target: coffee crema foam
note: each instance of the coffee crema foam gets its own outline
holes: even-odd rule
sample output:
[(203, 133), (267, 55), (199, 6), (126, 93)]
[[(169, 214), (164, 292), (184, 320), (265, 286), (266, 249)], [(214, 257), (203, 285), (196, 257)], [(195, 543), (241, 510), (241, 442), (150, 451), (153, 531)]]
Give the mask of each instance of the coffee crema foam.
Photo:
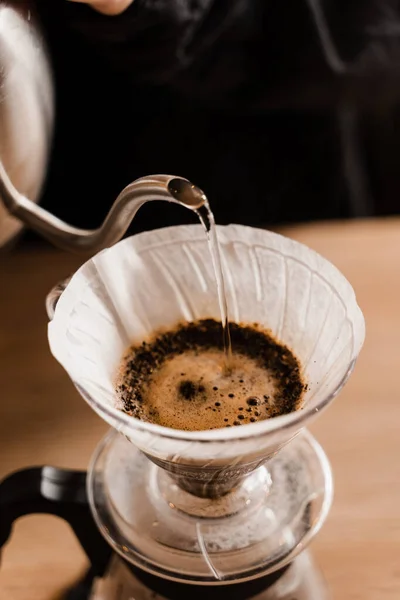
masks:
[(141, 420), (176, 429), (192, 431), (206, 430), (248, 424), (291, 412), (301, 407), (303, 393), (306, 388), (300, 372), (300, 363), (288, 348), (274, 339), (272, 335), (256, 324), (250, 325), (230, 323), (233, 353), (229, 371), (224, 368), (224, 353), (222, 343), (221, 322), (209, 319), (179, 325), (172, 330), (157, 334), (140, 345), (131, 347), (124, 358), (117, 380), (117, 406), (126, 413)]

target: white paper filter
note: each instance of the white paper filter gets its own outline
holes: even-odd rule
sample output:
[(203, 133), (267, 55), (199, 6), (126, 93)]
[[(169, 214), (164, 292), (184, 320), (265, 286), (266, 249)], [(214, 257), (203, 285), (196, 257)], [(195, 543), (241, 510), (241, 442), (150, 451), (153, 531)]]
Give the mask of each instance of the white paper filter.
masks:
[[(204, 231), (201, 226), (180, 226), (147, 232), (127, 239), (100, 253), (83, 265), (73, 277), (57, 304), (54, 318), (49, 325), (49, 339), (51, 350), (93, 408), (112, 425), (122, 430), (143, 449), (154, 454), (176, 453), (176, 444), (165, 441), (162, 450), (153, 433), (167, 430), (151, 424), (143, 424), (114, 410), (115, 397), (114, 384), (117, 369), (124, 353), (131, 344), (140, 342), (156, 330), (174, 326), (178, 321), (220, 317), (214, 274)], [(317, 407), (338, 390), (358, 355), (364, 340), (364, 321), (351, 286), (339, 271), (325, 259), (303, 245), (271, 232), (242, 226), (231, 225), (218, 228), (225, 276), (230, 319), (237, 322), (261, 323), (293, 350), (301, 362), (309, 385), (305, 398), (305, 407)], [(290, 423), (291, 415), (242, 427), (223, 430), (224, 439), (244, 434), (245, 430), (252, 435), (270, 431), (268, 444), (272, 447), (284, 441), (272, 431), (276, 426), (272, 421)], [(221, 436), (221, 431), (195, 433), (195, 438)], [(287, 439), (294, 434), (296, 428), (287, 427)], [(208, 444), (206, 454), (216, 451)], [(173, 437), (181, 434), (168, 429)], [(133, 430), (126, 424), (135, 421)]]

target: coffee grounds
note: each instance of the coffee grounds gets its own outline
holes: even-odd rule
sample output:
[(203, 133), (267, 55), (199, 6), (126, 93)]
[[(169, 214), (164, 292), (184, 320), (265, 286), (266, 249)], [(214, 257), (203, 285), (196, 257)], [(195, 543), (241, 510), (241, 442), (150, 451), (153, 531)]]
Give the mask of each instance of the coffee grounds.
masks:
[[(137, 418), (151, 420), (157, 423), (157, 411), (153, 409), (144, 414), (143, 409), (144, 394), (147, 386), (157, 372), (166, 362), (174, 357), (190, 352), (223, 351), (221, 331), (221, 322), (209, 319), (177, 325), (175, 329), (164, 332), (141, 344), (130, 348), (124, 360), (116, 388), (119, 407), (128, 414)], [(270, 396), (250, 397), (242, 401), (248, 404), (242, 405), (236, 410), (242, 410), (246, 406), (245, 416), (238, 413), (233, 425), (238, 426), (243, 424), (244, 419), (248, 422), (256, 422), (256, 417), (267, 418), (289, 413), (300, 408), (302, 396), (305, 386), (300, 373), (300, 364), (292, 352), (284, 345), (275, 340), (271, 335), (256, 324), (251, 326), (231, 323), (230, 328), (234, 355), (242, 355), (251, 359), (261, 368), (266, 369), (274, 380), (275, 389), (273, 405), (269, 402)], [(208, 398), (203, 384), (186, 378), (178, 384), (178, 394), (182, 401), (193, 402), (202, 402)], [(267, 413), (259, 413), (261, 403), (268, 409)], [(220, 411), (219, 404), (213, 402), (213, 411)], [(213, 393), (218, 390), (218, 386), (212, 386)], [(246, 383), (241, 378), (240, 383)], [(231, 393), (230, 398), (236, 396)]]

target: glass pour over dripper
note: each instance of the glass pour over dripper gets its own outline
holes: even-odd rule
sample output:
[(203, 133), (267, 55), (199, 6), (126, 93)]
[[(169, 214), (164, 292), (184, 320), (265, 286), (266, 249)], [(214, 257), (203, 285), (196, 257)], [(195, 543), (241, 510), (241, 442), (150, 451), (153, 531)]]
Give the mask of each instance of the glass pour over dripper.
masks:
[(121, 357), (131, 343), (138, 343), (159, 329), (173, 327), (177, 322), (220, 317), (213, 271), (203, 230), (198, 225), (151, 231), (125, 240), (95, 256), (78, 270), (60, 297), (49, 330), (50, 348), (91, 407), (124, 437), (113, 434), (103, 444), (93, 463), (90, 487), (94, 516), (107, 539), (124, 558), (150, 571), (172, 579), (209, 582), (248, 579), (289, 562), (316, 533), (328, 511), (332, 490), (329, 466), (321, 449), (308, 434), (296, 435), (336, 396), (350, 375), (364, 339), (364, 321), (350, 284), (329, 262), (301, 244), (269, 232), (241, 226), (218, 227), (231, 319), (236, 322), (261, 324), (292, 349), (300, 361), (308, 386), (302, 410), (258, 423), (227, 429), (197, 432), (178, 431), (134, 419), (115, 408), (114, 382)]

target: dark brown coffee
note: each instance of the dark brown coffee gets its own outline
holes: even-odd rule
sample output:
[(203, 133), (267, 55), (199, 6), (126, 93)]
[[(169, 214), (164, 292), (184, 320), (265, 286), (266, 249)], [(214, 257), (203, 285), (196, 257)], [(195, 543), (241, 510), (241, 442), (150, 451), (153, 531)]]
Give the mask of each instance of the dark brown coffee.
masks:
[(300, 407), (305, 386), (300, 371), (299, 361), (289, 349), (256, 324), (250, 326), (230, 323), (233, 353), (229, 371), (224, 368), (224, 352), (221, 334), (221, 323), (209, 319), (190, 323), (179, 324), (176, 328), (154, 336), (140, 345), (130, 348), (124, 360), (118, 377), (117, 386), (118, 407), (136, 418), (176, 429), (189, 430), (204, 430), (248, 424), (294, 411)]

